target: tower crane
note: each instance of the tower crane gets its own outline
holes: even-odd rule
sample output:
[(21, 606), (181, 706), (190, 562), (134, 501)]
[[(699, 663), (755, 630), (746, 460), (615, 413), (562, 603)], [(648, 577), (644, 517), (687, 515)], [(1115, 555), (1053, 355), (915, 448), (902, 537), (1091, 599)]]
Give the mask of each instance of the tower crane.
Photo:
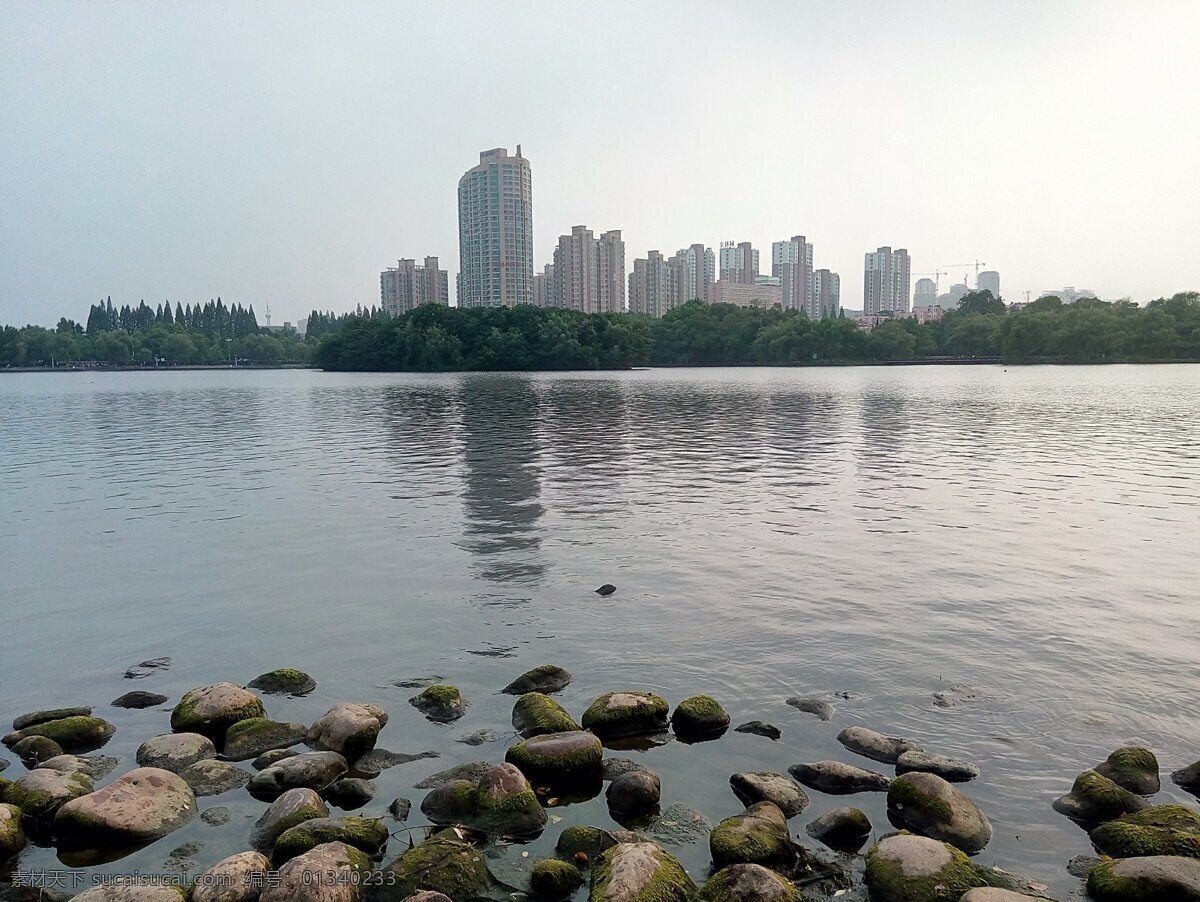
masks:
[[(977, 285), (979, 271), (981, 267), (987, 265), (987, 263), (977, 260), (972, 263), (956, 264), (948, 264), (951, 268), (956, 269), (960, 267), (974, 267), (976, 284)], [(964, 277), (964, 282), (966, 281), (966, 277)]]
[(918, 273), (912, 274), (918, 276), (933, 276), (935, 283), (935, 293), (940, 291), (940, 287), (939, 284), (941, 275), (948, 274), (947, 272), (935, 269), (933, 272)]

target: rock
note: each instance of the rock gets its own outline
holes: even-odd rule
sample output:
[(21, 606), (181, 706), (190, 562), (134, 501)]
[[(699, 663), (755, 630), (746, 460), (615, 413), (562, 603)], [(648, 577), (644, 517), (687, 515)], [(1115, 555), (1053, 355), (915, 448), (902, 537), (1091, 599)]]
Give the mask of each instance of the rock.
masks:
[(866, 814), (857, 808), (849, 807), (837, 807), (826, 812), (808, 824), (805, 829), (808, 835), (836, 851), (856, 852), (865, 842), (873, 828)]
[(73, 897), (72, 902), (182, 902), (186, 897), (185, 891), (182, 887), (153, 882), (142, 883), (134, 879), (126, 883), (107, 883), (92, 887)]
[(1092, 868), (1099, 864), (1101, 859), (1099, 857), (1088, 855), (1078, 855), (1071, 858), (1067, 863), (1066, 869), (1069, 874), (1079, 879), (1085, 880)]
[(584, 882), (583, 875), (575, 865), (558, 859), (545, 859), (536, 863), (531, 871), (530, 884), (534, 895), (539, 898), (555, 900), (569, 898)]
[(348, 761), (357, 759), (374, 748), (377, 737), (382, 728), (388, 721), (388, 714), (377, 706), (370, 704), (343, 703), (333, 707), (314, 723), (308, 732), (307, 743), (318, 750), (336, 752), (343, 755)]
[(808, 787), (830, 794), (849, 794), (861, 792), (881, 792), (887, 790), (891, 781), (884, 775), (833, 760), (824, 760), (816, 762), (796, 764), (788, 768), (788, 772), (799, 782)]
[(605, 851), (618, 843), (618, 838), (611, 832), (591, 826), (572, 826), (563, 830), (556, 843), (555, 854), (563, 860), (572, 861), (589, 862), (596, 859)]
[(10, 766), (10, 762), (6, 759), (0, 759), (0, 774)]
[(21, 715), (14, 719), (12, 726), (13, 731), (19, 732), (29, 727), (57, 720), (75, 717), (87, 717), (91, 715), (93, 709), (89, 706), (81, 706), (37, 711)]
[(801, 813), (809, 803), (808, 795), (792, 780), (780, 774), (768, 772), (745, 772), (732, 775), (729, 781), (733, 792), (744, 805), (752, 805), (758, 802), (769, 801), (776, 805), (783, 813), (786, 818), (791, 818)]
[(318, 818), (307, 820), (288, 829), (277, 838), (274, 845), (273, 860), (278, 865), (326, 843), (340, 842), (358, 849), (372, 857), (379, 855), (387, 842), (390, 833), (380, 820), (349, 816), (338, 818)]
[(427, 777), (415, 784), (415, 788), (420, 789), (436, 788), (456, 780), (468, 780), (475, 783), (493, 766), (487, 762), (477, 761), (464, 763), (436, 773)]
[(1130, 746), (1119, 748), (1110, 754), (1106, 760), (1095, 768), (1096, 772), (1134, 793), (1145, 796), (1156, 794), (1160, 789), (1159, 763), (1153, 752), (1143, 747)]
[(1097, 902), (1148, 902), (1153, 899), (1175, 902), (1200, 902), (1200, 859), (1171, 856), (1149, 856), (1103, 861), (1090, 872), (1087, 883), (1088, 894)]
[(992, 836), (992, 827), (983, 813), (965, 794), (937, 775), (923, 772), (910, 772), (892, 781), (887, 796), (888, 813), (913, 831), (950, 844), (968, 853), (975, 853), (985, 848)]
[(474, 747), (498, 740), (500, 735), (494, 730), (483, 728), (459, 737), (455, 741)]
[[(647, 837), (663, 845), (679, 845), (695, 843), (702, 840), (707, 841), (713, 827), (712, 823), (700, 812), (682, 805), (676, 804), (668, 807), (642, 827), (641, 831)], [(635, 841), (639, 841), (645, 837), (629, 834)], [(615, 834), (619, 841), (630, 841), (622, 838), (622, 833)]]
[(531, 692), (520, 696), (515, 703), (512, 715), (512, 725), (524, 738), (551, 733), (578, 732), (581, 728), (563, 707), (547, 695), (535, 692)]
[(407, 897), (403, 902), (454, 902), (448, 897), (441, 893), (429, 891), (420, 891)]
[(389, 804), (388, 811), (395, 821), (404, 822), (407, 818), (411, 810), (411, 801), (404, 798), (396, 798)]
[(248, 684), (248, 688), (257, 690), (266, 694), (272, 694), (302, 696), (311, 693), (317, 685), (314, 679), (306, 673), (297, 669), (281, 668), (260, 675)]
[(641, 764), (628, 758), (615, 757), (603, 759), (601, 766), (602, 780), (611, 781), (624, 774), (632, 771), (648, 769)]
[(63, 755), (63, 751), (57, 742), (44, 736), (32, 735), (19, 741), (13, 745), (12, 750), (28, 767), (33, 767), (53, 758)]
[(1175, 771), (1171, 776), (1174, 783), (1194, 795), (1200, 796), (1200, 760), (1193, 764)]
[[(393, 752), (385, 749), (375, 748), (361, 756), (353, 763), (353, 769), (357, 775), (367, 777), (377, 776), (385, 769), (418, 760), (440, 757), (437, 751), (425, 751), (413, 754)], [(484, 770), (489, 765), (484, 764)]]
[(22, 813), (20, 808), (11, 804), (0, 804), (0, 861), (14, 857), (23, 849), (26, 843), (26, 839), (22, 824)]
[(243, 761), (256, 758), (270, 751), (282, 750), (303, 742), (308, 734), (308, 730), (303, 724), (275, 722), (266, 718), (250, 718), (238, 722), (229, 728), (226, 734), (222, 757), (231, 761)]
[(636, 770), (623, 775), (610, 783), (606, 795), (607, 803), (614, 820), (626, 826), (632, 821), (652, 815), (658, 811), (661, 794), (661, 784), (658, 776), (647, 770)]
[(170, 723), (173, 732), (190, 732), (208, 736), (218, 743), (223, 742), (226, 732), (237, 722), (252, 718), (263, 718), (265, 714), (261, 700), (251, 691), (226, 681), (189, 690), (172, 711)]
[(1119, 858), (1153, 855), (1200, 858), (1200, 816), (1184, 806), (1176, 805), (1162, 805), (1123, 815), (1098, 827), (1090, 832), (1089, 837), (1096, 848), (1106, 855)]
[(1030, 902), (1031, 897), (1029, 895), (1002, 888), (985, 887), (970, 890), (961, 897), (959, 902)]
[(345, 759), (334, 751), (302, 753), (279, 761), (263, 769), (252, 777), (248, 785), (249, 792), (254, 796), (263, 800), (273, 800), (287, 790), (295, 788), (307, 788), (319, 791), (324, 789), (348, 771), (348, 766)]
[(376, 791), (374, 784), (367, 780), (359, 778), (343, 778), (336, 781), (326, 788), (321, 794), (328, 802), (343, 810), (355, 810), (361, 808), (367, 804), (374, 798)]
[(198, 761), (216, 757), (216, 748), (212, 741), (206, 737), (196, 733), (175, 733), (154, 737), (146, 741), (138, 748), (135, 757), (138, 764), (145, 767), (153, 767), (177, 773)]
[(515, 695), (523, 695), (527, 693), (534, 692), (545, 694), (553, 694), (566, 688), (572, 682), (572, 675), (560, 667), (553, 665), (542, 665), (526, 672), (512, 682), (501, 691), (506, 694)]
[(157, 671), (164, 671), (170, 668), (172, 660), (170, 657), (160, 657), (143, 661), (136, 665), (127, 669), (124, 674), (124, 679), (143, 679), (150, 676)]
[(224, 807), (215, 807), (202, 811), (200, 816), (202, 821), (211, 826), (223, 826), (229, 823), (231, 819), (231, 813), (229, 809)]
[(113, 707), (128, 709), (143, 709), (163, 704), (169, 700), (168, 696), (157, 693), (138, 691), (131, 691), (113, 700), (110, 704)]
[(596, 594), (605, 597), (612, 595), (616, 592), (616, 588), (614, 585), (606, 583), (595, 590)]
[(734, 728), (735, 732), (752, 734), (762, 736), (774, 740), (780, 739), (782, 734), (780, 729), (770, 724), (756, 720), (741, 724)]
[(932, 695), (936, 706), (946, 708), (956, 707), (961, 704), (980, 700), (987, 697), (980, 689), (966, 685), (957, 685), (945, 690), (935, 691)]
[(720, 870), (712, 876), (700, 891), (699, 898), (702, 902), (803, 902), (804, 896), (790, 881), (770, 870), (757, 864), (734, 864)]
[(205, 759), (194, 763), (181, 771), (180, 775), (197, 796), (209, 796), (221, 794), (247, 785), (252, 777), (249, 773), (229, 763), (212, 759)]
[(729, 715), (717, 701), (706, 695), (698, 695), (686, 699), (677, 706), (671, 717), (672, 726), (677, 736), (694, 739), (705, 738), (716, 738), (727, 730), (731, 721)]
[(288, 862), (278, 871), (278, 882), (269, 886), (260, 897), (261, 902), (356, 902), (362, 898), (362, 886), (371, 870), (371, 863), (368, 857), (357, 849), (338, 842), (322, 844)]
[(713, 862), (718, 868), (737, 863), (753, 863), (768, 866), (789, 866), (795, 862), (797, 854), (789, 834), (786, 818), (777, 806), (770, 802), (759, 802), (749, 807), (742, 813), (721, 821), (710, 834), (709, 845)]
[(245, 851), (225, 858), (201, 873), (195, 878), (191, 902), (257, 902), (267, 874), (271, 869), (270, 861), (260, 852)]
[(515, 838), (533, 838), (540, 834), (547, 822), (547, 817), (524, 775), (514, 765), (506, 763), (490, 768), (475, 785), (465, 781), (455, 781), (433, 789), (422, 802), (421, 809), (432, 822), (438, 824), (463, 824), (488, 833)]
[(599, 736), (601, 740), (660, 732), (666, 729), (669, 706), (664, 699), (647, 692), (616, 692), (604, 694), (592, 703), (582, 717), (582, 726)]
[(92, 782), (84, 773), (38, 768), (31, 771), (7, 787), (3, 797), (4, 801), (19, 808), (26, 817), (35, 820), (49, 819), (62, 804), (92, 792), (93, 788)]
[(979, 776), (979, 768), (971, 763), (958, 761), (944, 756), (934, 755), (918, 750), (910, 750), (901, 754), (896, 761), (896, 770), (898, 775), (916, 771), (933, 773), (950, 782), (967, 782)]
[(617, 843), (603, 853), (592, 870), (589, 902), (688, 902), (697, 892), (696, 886), (677, 859), (656, 844), (647, 842)]
[(1086, 771), (1077, 777), (1070, 792), (1056, 800), (1053, 806), (1055, 810), (1075, 820), (1085, 822), (1102, 822), (1149, 807), (1149, 802), (1094, 771)]
[(54, 741), (65, 751), (89, 751), (103, 746), (117, 730), (114, 725), (100, 718), (80, 715), (33, 724), (2, 738), (3, 744), (11, 748), (24, 739), (34, 736), (41, 736)]
[(287, 749), (276, 749), (269, 751), (263, 753), (254, 759), (251, 766), (256, 770), (262, 770), (285, 759), (295, 757), (299, 753), (289, 748)]
[(872, 847), (866, 858), (865, 880), (872, 902), (933, 902), (937, 900), (958, 898), (969, 889), (996, 885), (1002, 880), (997, 874), (973, 863), (963, 852), (952, 846), (929, 838), (902, 833), (885, 837)]
[(895, 764), (902, 753), (910, 751), (922, 751), (918, 744), (910, 740), (888, 736), (873, 730), (858, 726), (852, 726), (841, 731), (836, 739), (849, 750), (882, 763)]
[(601, 778), (603, 751), (599, 738), (588, 732), (563, 732), (537, 736), (524, 740), (509, 748), (506, 754), (506, 761), (514, 765), (531, 780), (560, 787), (595, 784), (597, 788)]
[(460, 833), (453, 830), (445, 830), (435, 834), (424, 842), (405, 852), (384, 867), (380, 875), (381, 886), (371, 897), (378, 902), (391, 902), (405, 899), (420, 891), (440, 893), (457, 902), (485, 897), (495, 881), (488, 869), (483, 855), (477, 848), (463, 841)]
[(813, 714), (823, 721), (831, 720), (835, 712), (834, 706), (830, 703), (820, 699), (810, 698), (791, 697), (786, 700), (786, 704), (795, 708), (800, 711)]
[(156, 840), (180, 827), (195, 815), (197, 806), (193, 791), (180, 776), (161, 769), (142, 767), (129, 772), (102, 789), (69, 801), (60, 807), (55, 818), (55, 832), (61, 844), (73, 847), (106, 847), (132, 845)]
[(306, 788), (294, 788), (283, 793), (276, 799), (254, 825), (251, 834), (251, 845), (258, 850), (269, 851), (273, 849), (276, 839), (286, 831), (297, 825), (309, 820), (329, 817), (330, 812), (325, 803), (314, 790)]
[(468, 704), (457, 688), (447, 684), (436, 684), (426, 688), (419, 694), (410, 699), (410, 703), (425, 715), (428, 720), (439, 723), (450, 723), (460, 718), (465, 714)]

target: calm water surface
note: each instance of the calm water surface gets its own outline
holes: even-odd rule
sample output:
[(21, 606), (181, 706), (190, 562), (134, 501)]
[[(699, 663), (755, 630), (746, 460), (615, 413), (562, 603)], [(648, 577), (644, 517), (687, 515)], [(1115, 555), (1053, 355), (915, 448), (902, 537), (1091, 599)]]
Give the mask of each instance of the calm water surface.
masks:
[[(266, 699), (271, 717), (310, 722), (337, 700), (375, 701), (393, 714), (379, 744), (400, 752), (440, 751), (441, 756), (384, 771), (372, 816), (398, 795), (421, 801), (411, 784), (456, 762), (500, 759), (511, 742), (511, 699), (495, 691), (529, 666), (553, 661), (577, 675), (560, 699), (577, 717), (596, 694), (619, 688), (655, 689), (674, 703), (699, 691), (717, 696), (737, 722), (764, 719), (784, 730), (780, 742), (734, 733), (702, 745), (669, 744), (643, 754), (663, 780), (664, 805), (685, 804), (715, 820), (741, 810), (726, 782), (734, 770), (774, 770), (825, 757), (857, 762), (833, 737), (854, 723), (915, 738), (930, 750), (976, 761), (984, 776), (966, 788), (991, 818), (997, 835), (978, 861), (1033, 874), (1064, 898), (1080, 891), (1065, 862), (1091, 850), (1083, 831), (1049, 809), (1078, 773), (1124, 742), (1155, 748), (1166, 772), (1200, 758), (1200, 613), (1196, 548), (1200, 535), (1200, 366), (1100, 368), (889, 368), (653, 371), (578, 375), (333, 375), (304, 371), (0, 375), (0, 719), (48, 705), (91, 704), (120, 727), (106, 750), (129, 768), (137, 745), (168, 728), (168, 708), (125, 712), (106, 703), (134, 687), (177, 696), (193, 686), (295, 665), (321, 683), (307, 699)], [(262, 807), (240, 791), (200, 801), (233, 812), (226, 828), (197, 821), (146, 849), (95, 872), (169, 871), (171, 849), (197, 841), (193, 870), (239, 850)], [(467, 717), (448, 727), (424, 722), (394, 682), (436, 674), (459, 685), (472, 703)], [(545, 837), (494, 862), (501, 875), (546, 852), (568, 823), (612, 825), (602, 798), (558, 809)], [(884, 796), (828, 797), (818, 793), (792, 830), (837, 804), (859, 805), (885, 833)], [(783, 704), (789, 695), (850, 693), (827, 724)], [(975, 687), (984, 698), (949, 710), (933, 705), (932, 693), (959, 683)], [(135, 683), (121, 678), (129, 664), (167, 654), (172, 670)], [(671, 847), (697, 877), (709, 861), (705, 841)], [(29, 849), (20, 868), (60, 867), (52, 849)], [(454, 739), (487, 727), (501, 738), (474, 749)], [(1160, 801), (1196, 802), (1165, 779)], [(604, 600), (591, 591), (607, 581), (620, 589)]]

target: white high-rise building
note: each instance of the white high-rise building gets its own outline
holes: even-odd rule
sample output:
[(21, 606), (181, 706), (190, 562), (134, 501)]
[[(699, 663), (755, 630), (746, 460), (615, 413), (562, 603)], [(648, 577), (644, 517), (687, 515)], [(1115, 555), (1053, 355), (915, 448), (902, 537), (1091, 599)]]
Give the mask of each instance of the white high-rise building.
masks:
[(719, 279), (725, 282), (745, 284), (755, 284), (759, 271), (760, 252), (753, 248), (750, 242), (737, 243), (729, 241), (721, 244), (719, 251)]
[(589, 229), (582, 225), (573, 227), (572, 234), (561, 236), (554, 253), (554, 264), (546, 270), (553, 281), (553, 288), (546, 289), (544, 297), (549, 305), (560, 306), (586, 313), (604, 313), (625, 312), (625, 249), (620, 230), (604, 232), (598, 240)]
[(522, 156), (519, 144), (515, 156), (509, 156), (505, 147), (481, 152), (479, 165), (467, 171), (460, 180), (458, 187), (460, 259), (458, 298), (461, 307), (508, 306), (533, 302), (533, 240), (531, 174), (529, 161)]
[(821, 269), (813, 272), (811, 276), (806, 313), (810, 318), (836, 317), (840, 308), (840, 276), (827, 269)]
[(713, 250), (701, 244), (694, 244), (678, 251), (671, 261), (676, 261), (676, 282), (677, 302), (681, 304), (697, 299), (707, 304), (711, 301), (712, 287), (716, 281), (716, 256)]
[(1000, 291), (1000, 275), (998, 271), (985, 271), (978, 273), (976, 289), (980, 291), (986, 290), (991, 292), (992, 296), (997, 299), (1001, 298)]
[(783, 310), (794, 310), (810, 315), (809, 294), (812, 287), (813, 261), (813, 245), (802, 235), (797, 235), (787, 241), (773, 242), (772, 247), (772, 275), (781, 279), (781, 305)]
[(910, 285), (911, 265), (907, 250), (902, 248), (894, 250), (890, 247), (884, 246), (865, 254), (864, 273), (864, 316), (872, 316), (887, 312), (894, 314), (906, 314), (910, 312)]
[(425, 257), (423, 266), (417, 265), (414, 259), (399, 259), (397, 267), (388, 269), (380, 273), (381, 305), (388, 316), (399, 316), (425, 304), (434, 303), (444, 305), (449, 305), (448, 282), (448, 272), (439, 268), (438, 257)]
[(660, 318), (676, 305), (676, 293), (668, 264), (659, 251), (651, 250), (645, 259), (636, 259), (629, 277), (629, 312)]
[(555, 287), (554, 282), (555, 276), (553, 264), (549, 263), (544, 266), (543, 272), (534, 274), (533, 289), (533, 305), (541, 307), (559, 306), (555, 301)]

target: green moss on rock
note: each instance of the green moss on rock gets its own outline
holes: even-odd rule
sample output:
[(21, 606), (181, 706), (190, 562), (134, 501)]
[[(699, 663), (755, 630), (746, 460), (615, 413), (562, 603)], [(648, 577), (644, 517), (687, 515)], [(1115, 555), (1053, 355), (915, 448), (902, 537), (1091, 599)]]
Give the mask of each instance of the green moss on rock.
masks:
[(745, 902), (750, 899), (759, 902), (803, 902), (804, 896), (798, 888), (784, 877), (762, 866), (750, 864), (735, 864), (720, 870), (711, 877), (701, 890), (698, 898), (703, 902)]
[(1119, 748), (1110, 754), (1106, 761), (1097, 766), (1094, 770), (1127, 790), (1142, 795), (1152, 795), (1160, 790), (1159, 762), (1153, 752), (1145, 747), (1130, 746)]
[(516, 766), (531, 780), (540, 784), (547, 783), (557, 787), (600, 784), (604, 752), (600, 740), (593, 733), (573, 731), (536, 736), (516, 744), (506, 752), (506, 761)]
[(93, 791), (92, 781), (83, 772), (62, 772), (45, 769), (35, 769), (8, 787), (3, 798), (6, 802), (19, 808), (25, 816), (36, 820), (49, 819), (59, 806), (72, 799), (80, 797)]
[(788, 865), (796, 860), (796, 849), (790, 838), (786, 819), (778, 807), (770, 802), (760, 802), (748, 808), (742, 813), (721, 821), (713, 830), (709, 838), (710, 852), (714, 863), (720, 868), (739, 863), (748, 863), (768, 866)]
[(1100, 862), (1088, 873), (1087, 888), (1089, 896), (1099, 902), (1200, 902), (1200, 861), (1191, 858), (1170, 856), (1148, 856), (1122, 859), (1108, 859)]
[(278, 865), (307, 852), (319, 845), (332, 842), (339, 842), (373, 856), (378, 854), (387, 842), (390, 833), (380, 820), (349, 816), (338, 818), (318, 818), (307, 820), (283, 832), (275, 841), (273, 853), (274, 862)]
[(223, 755), (228, 760), (241, 761), (253, 759), (267, 752), (291, 747), (303, 741), (307, 733), (307, 727), (301, 724), (276, 722), (264, 717), (257, 717), (242, 720), (232, 725), (226, 732)]
[(657, 845), (647, 842), (619, 843), (604, 853), (593, 867), (588, 902), (686, 902), (695, 896), (697, 888), (678, 860)]
[(1102, 822), (1149, 807), (1149, 803), (1143, 798), (1118, 785), (1095, 771), (1087, 771), (1076, 777), (1071, 792), (1054, 802), (1055, 810), (1077, 820), (1088, 822)]
[(526, 738), (544, 734), (580, 731), (581, 727), (560, 704), (547, 695), (537, 692), (530, 692), (519, 697), (515, 703), (512, 715), (513, 726)]
[(456, 838), (453, 831), (442, 831), (419, 845), (405, 852), (383, 868), (381, 890), (375, 894), (376, 898), (389, 902), (402, 900), (420, 891), (439, 892), (454, 900), (472, 900), (486, 895), (494, 880), (479, 849)]
[(16, 806), (9, 804), (0, 804), (0, 860), (14, 857), (25, 845), (26, 839), (22, 825), (22, 810)]
[(310, 675), (300, 670), (292, 668), (280, 668), (275, 670), (262, 674), (249, 683), (248, 688), (255, 689), (270, 694), (304, 695), (313, 691), (316, 687), (316, 682)]
[(614, 692), (603, 695), (595, 700), (584, 713), (581, 722), (584, 729), (592, 731), (602, 739), (617, 738), (659, 732), (666, 728), (669, 709), (667, 702), (659, 696), (646, 692)]
[(530, 884), (534, 895), (546, 899), (564, 899), (573, 894), (584, 882), (584, 876), (576, 865), (557, 859), (545, 859), (536, 863), (531, 871)]
[(189, 690), (172, 711), (170, 722), (173, 732), (192, 732), (212, 738), (219, 744), (223, 741), (227, 731), (238, 722), (249, 719), (265, 717), (265, 710), (261, 701), (252, 691), (230, 683), (222, 682)]
[(31, 725), (17, 732), (4, 737), (4, 744), (11, 747), (21, 740), (35, 736), (44, 737), (56, 743), (65, 751), (87, 750), (99, 747), (109, 740), (116, 730), (116, 726), (101, 718), (86, 716), (73, 716)]
[(1152, 806), (1101, 825), (1088, 835), (1098, 850), (1107, 855), (1118, 858), (1166, 855), (1200, 858), (1200, 816), (1183, 806), (1177, 805)]
[(573, 826), (564, 829), (560, 835), (555, 848), (555, 853), (561, 858), (573, 861), (581, 853), (587, 856), (588, 861), (598, 858), (602, 853), (618, 843), (618, 839), (608, 831), (590, 826)]
[(865, 881), (874, 902), (931, 902), (942, 899), (955, 900), (971, 888), (991, 886), (1007, 888), (1005, 880), (999, 875), (975, 864), (960, 850), (946, 843), (905, 833), (899, 833), (884, 838), (869, 851), (866, 858)]
[(410, 699), (410, 703), (432, 721), (448, 723), (462, 717), (467, 707), (467, 702), (457, 687), (447, 684), (435, 684), (426, 688), (420, 693)]
[(680, 703), (672, 714), (671, 721), (675, 732), (682, 736), (703, 736), (721, 733), (727, 729), (730, 723), (730, 716), (716, 700), (706, 695), (698, 695), (689, 698)]

